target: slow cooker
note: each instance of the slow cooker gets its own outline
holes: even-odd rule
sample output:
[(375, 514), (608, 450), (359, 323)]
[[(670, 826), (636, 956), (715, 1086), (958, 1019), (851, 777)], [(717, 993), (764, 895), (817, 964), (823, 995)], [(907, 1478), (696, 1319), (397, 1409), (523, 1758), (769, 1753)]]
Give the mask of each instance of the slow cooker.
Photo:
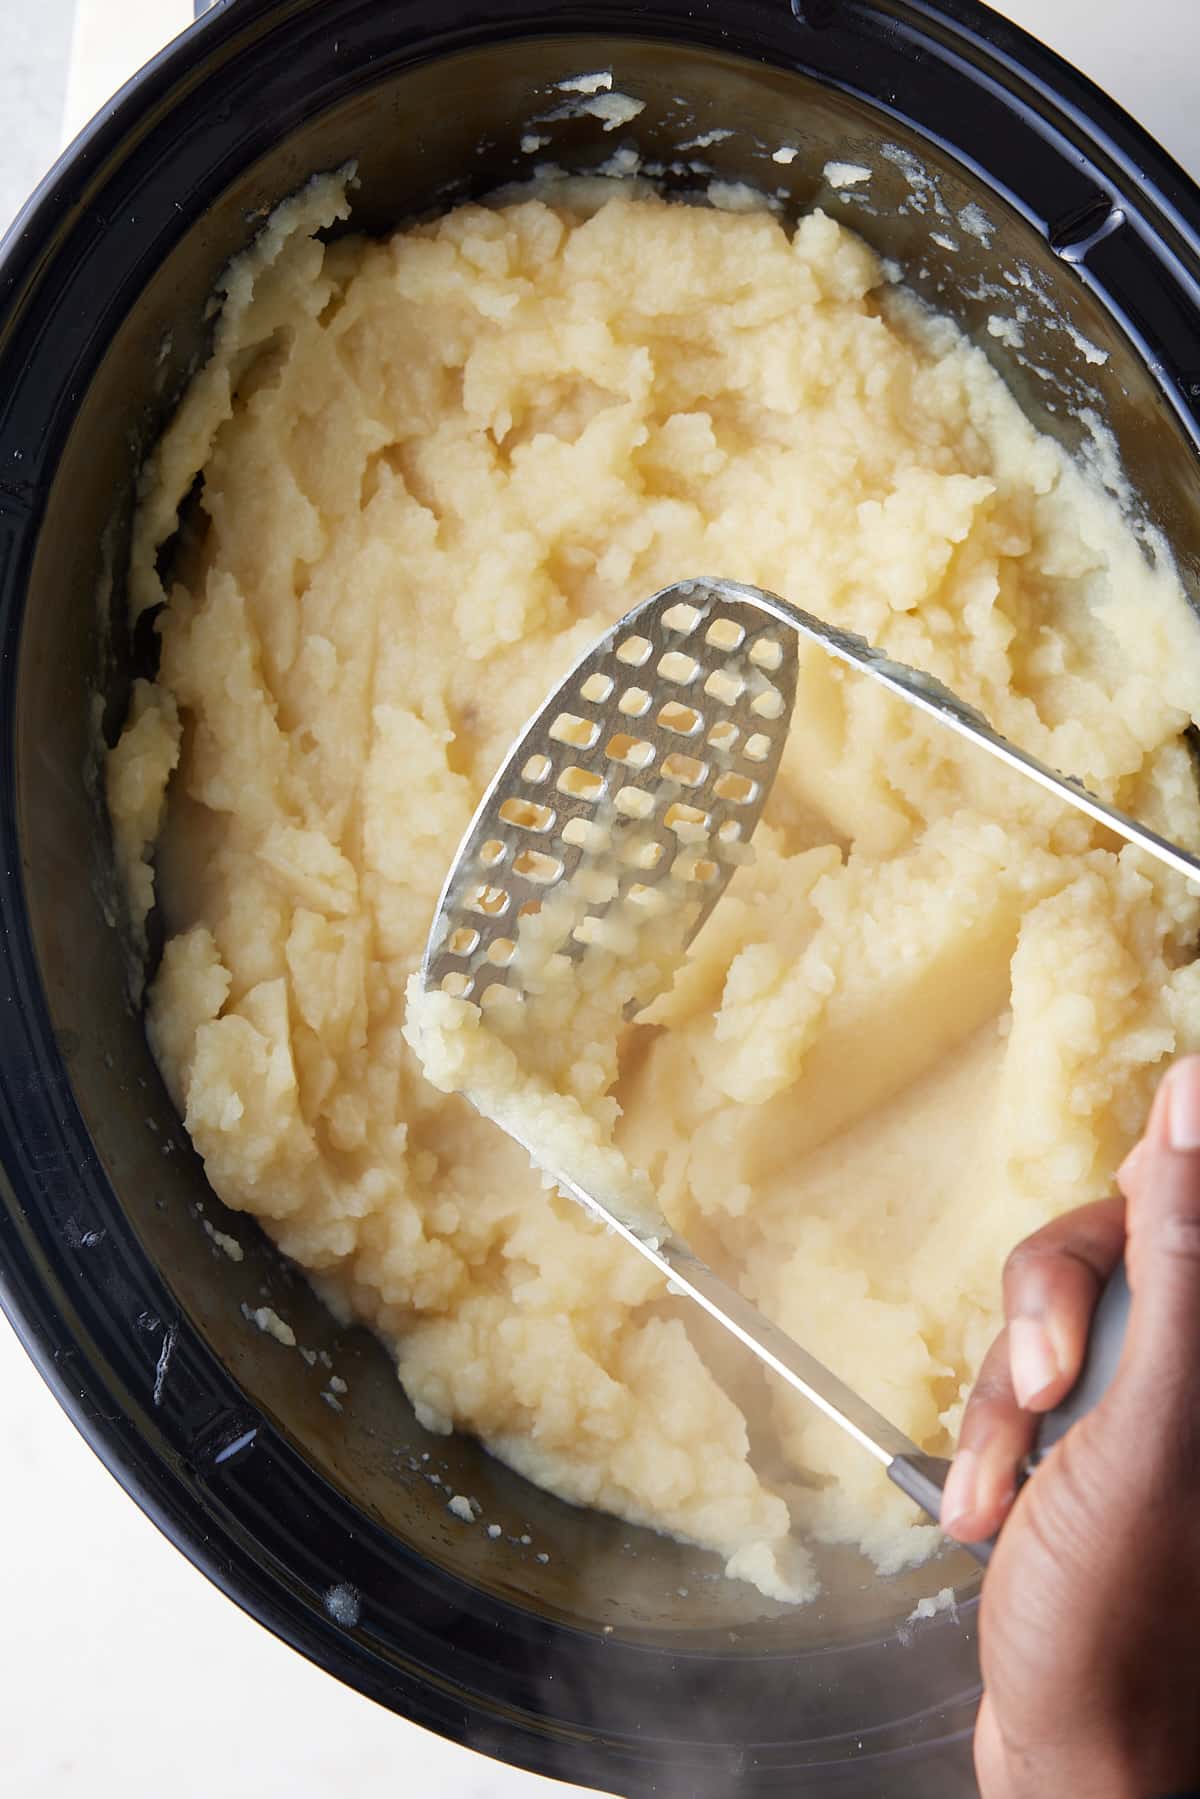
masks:
[[(971, 1793), (977, 1571), (960, 1553), (887, 1581), (847, 1549), (822, 1553), (823, 1598), (792, 1610), (719, 1578), (716, 1558), (538, 1492), (467, 1439), (430, 1437), (417, 1422), (379, 1343), (341, 1328), (248, 1220), (237, 1265), (211, 1239), (227, 1222), (166, 1096), (131, 1001), (95, 749), (122, 721), (132, 678), (153, 656), (152, 631), (128, 626), (123, 577), (139, 467), (206, 350), (213, 283), (276, 203), (317, 171), (357, 163), (353, 228), (379, 232), (529, 176), (531, 130), (556, 168), (588, 172), (625, 150), (683, 194), (715, 181), (752, 184), (789, 216), (818, 203), (844, 217), (980, 343), (1037, 425), (1079, 450), (1098, 418), (1115, 436), (1141, 523), (1166, 533), (1191, 593), (1200, 585), (1197, 425), (1200, 408), (1200, 194), (1140, 129), (1057, 57), (971, 0), (222, 0), (124, 89), (68, 151), (10, 230), (0, 273), (0, 1298), (49, 1385), (119, 1481), (189, 1558), (250, 1613), (322, 1667), (409, 1719), (512, 1763), (629, 1795), (829, 1794), (946, 1799)], [(563, 102), (562, 80), (601, 69), (642, 109), (617, 129)], [(315, 1366), (246, 1323), (263, 1304), (288, 1316)], [(448, 1493), (470, 1494), (503, 1529), (498, 1541), (447, 1513)], [(322, 1399), (325, 1353), (350, 1384), (340, 1412)], [(957, 1605), (914, 1623), (917, 1600), (949, 1584)], [(869, 184), (831, 183), (830, 162), (870, 167)], [(995, 329), (1006, 295), (1025, 308), (1020, 334)]]

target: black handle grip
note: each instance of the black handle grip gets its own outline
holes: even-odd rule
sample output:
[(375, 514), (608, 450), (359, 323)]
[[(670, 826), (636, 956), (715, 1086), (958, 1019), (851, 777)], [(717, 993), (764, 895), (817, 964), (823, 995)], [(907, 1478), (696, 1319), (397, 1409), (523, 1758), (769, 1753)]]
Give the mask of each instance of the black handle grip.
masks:
[[(939, 1523), (944, 1486), (952, 1464), (948, 1459), (928, 1455), (896, 1456), (887, 1466), (888, 1477), (935, 1521)], [(990, 1558), (995, 1539), (991, 1538), (960, 1546), (985, 1566)]]
[(1041, 1418), (1029, 1464), (1032, 1471), (1075, 1423), (1090, 1412), (1103, 1396), (1115, 1375), (1123, 1347), (1131, 1300), (1125, 1265), (1122, 1261), (1111, 1276), (1099, 1301), (1093, 1318), (1084, 1365), (1076, 1385), (1058, 1407)]
[[(1059, 1406), (1042, 1417), (1025, 1473), (1031, 1473), (1072, 1425), (1093, 1409), (1111, 1384), (1121, 1357), (1130, 1306), (1130, 1293), (1123, 1261), (1112, 1274), (1096, 1307), (1084, 1362), (1078, 1382)], [(895, 1457), (888, 1467), (888, 1477), (938, 1523), (944, 1488), (951, 1464), (944, 1458), (921, 1455)], [(989, 1561), (996, 1538), (992, 1538), (961, 1546), (984, 1566)]]

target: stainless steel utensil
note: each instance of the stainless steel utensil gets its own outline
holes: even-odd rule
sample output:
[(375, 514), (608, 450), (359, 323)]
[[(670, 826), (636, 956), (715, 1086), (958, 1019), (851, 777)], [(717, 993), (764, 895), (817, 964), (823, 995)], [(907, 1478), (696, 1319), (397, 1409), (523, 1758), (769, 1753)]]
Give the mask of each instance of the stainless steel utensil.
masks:
[[(516, 951), (521, 917), (574, 886), (581, 895), (561, 950), (580, 958), (606, 915), (664, 887), (673, 904), (688, 909), (678, 945), (681, 955), (726, 888), (761, 816), (780, 763), (795, 701), (798, 635), (808, 638), (1187, 878), (1200, 880), (1200, 861), (1001, 737), (981, 715), (928, 675), (890, 660), (857, 635), (836, 629), (776, 595), (729, 581), (699, 579), (668, 587), (627, 614), (569, 674), (531, 721), (486, 793), (455, 857), (436, 910), (422, 969), (424, 984), (486, 1005), (500, 992), (521, 993), (521, 960)], [(879, 1461), (895, 1483), (937, 1520), (949, 1461), (928, 1455), (724, 1281), (668, 1229), (657, 1235), (620, 1218), (537, 1145), (512, 1133), (559, 1187), (614, 1229), (691, 1299)], [(1106, 1305), (1099, 1316), (1123, 1332), (1124, 1308)], [(1059, 1434), (1055, 1413), (1043, 1425), (1044, 1444)], [(986, 1562), (992, 1544), (979, 1543), (970, 1552)], [(587, 869), (603, 873), (588, 889)], [(1074, 1416), (1071, 1398), (1059, 1411)]]

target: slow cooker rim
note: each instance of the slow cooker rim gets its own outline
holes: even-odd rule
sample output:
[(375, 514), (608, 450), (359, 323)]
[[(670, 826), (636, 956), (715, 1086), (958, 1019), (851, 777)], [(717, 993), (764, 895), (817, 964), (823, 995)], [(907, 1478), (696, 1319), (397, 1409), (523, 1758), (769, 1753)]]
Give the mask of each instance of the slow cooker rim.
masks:
[[(1143, 204), (1148, 199), (1200, 259), (1200, 185), (1147, 129), (1092, 80), (1048, 46), (981, 0), (780, 0), (789, 6), (797, 29), (818, 34), (836, 24), (841, 14), (884, 15), (948, 38), (957, 35), (965, 51), (990, 60), (995, 76), (1031, 86), (1041, 102), (1088, 137), (1136, 186)], [(236, 32), (261, 21), (278, 24), (280, 14), (315, 10), (323, 0), (213, 0), (212, 4), (130, 78), (60, 153), (0, 238), (0, 307), (38, 259), (50, 224), (78, 208), (77, 170), (99, 163), (125, 140), (129, 124), (145, 111), (147, 102), (169, 90), (208, 45), (226, 45)], [(545, 0), (498, 0), (472, 34), (478, 42), (482, 25), (509, 35), (595, 36), (599, 34), (670, 38), (670, 23), (700, 24), (721, 13), (725, 0), (699, 0), (689, 7), (676, 0), (576, 0), (557, 8)], [(596, 11), (612, 12), (616, 24), (596, 24)], [(734, 0), (748, 11), (764, 0)], [(718, 25), (713, 42), (722, 44), (727, 36)]]

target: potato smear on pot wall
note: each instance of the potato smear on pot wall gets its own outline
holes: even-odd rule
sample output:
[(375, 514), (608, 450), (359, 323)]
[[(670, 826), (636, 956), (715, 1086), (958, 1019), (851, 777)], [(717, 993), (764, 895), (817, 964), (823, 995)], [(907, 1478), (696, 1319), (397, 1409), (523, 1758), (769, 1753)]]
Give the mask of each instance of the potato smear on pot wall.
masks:
[[(511, 1141), (425, 1077), (405, 1038), (405, 991), (461, 833), (514, 736), (571, 664), (639, 598), (689, 575), (725, 576), (777, 591), (943, 680), (1015, 740), (1186, 845), (1200, 845), (1200, 804), (1185, 732), (1200, 695), (1200, 635), (1166, 550), (1140, 541), (1115, 501), (1026, 420), (980, 350), (893, 283), (861, 240), (818, 212), (789, 227), (766, 211), (726, 213), (595, 183), (454, 213), (381, 242), (313, 234), (348, 213), (344, 181), (324, 177), (282, 207), (228, 276), (213, 348), (146, 471), (131, 572), (136, 607), (160, 607), (158, 678), (139, 684), (107, 777), (117, 848), (138, 930), (157, 899), (168, 939), (147, 1000), (150, 1042), (217, 1193), (256, 1217), (335, 1308), (379, 1332), (424, 1423), (471, 1432), (541, 1486), (716, 1550), (733, 1573), (786, 1600), (813, 1594), (812, 1538), (858, 1543), (884, 1573), (923, 1558), (938, 1539), (873, 1464), (793, 1395), (733, 1362), (709, 1365), (710, 1342), (640, 1257), (543, 1184)], [(810, 646), (802, 646), (796, 719), (755, 849), (646, 1020), (599, 1037), (582, 1003), (542, 1047), (540, 1071), (648, 1177), (671, 1223), (764, 1309), (925, 1447), (944, 1451), (996, 1317), (1002, 1257), (1032, 1227), (1103, 1190), (1136, 1134), (1163, 1059), (1200, 1046), (1199, 901), (1184, 885)], [(198, 474), (198, 498), (162, 586), (159, 557)]]

